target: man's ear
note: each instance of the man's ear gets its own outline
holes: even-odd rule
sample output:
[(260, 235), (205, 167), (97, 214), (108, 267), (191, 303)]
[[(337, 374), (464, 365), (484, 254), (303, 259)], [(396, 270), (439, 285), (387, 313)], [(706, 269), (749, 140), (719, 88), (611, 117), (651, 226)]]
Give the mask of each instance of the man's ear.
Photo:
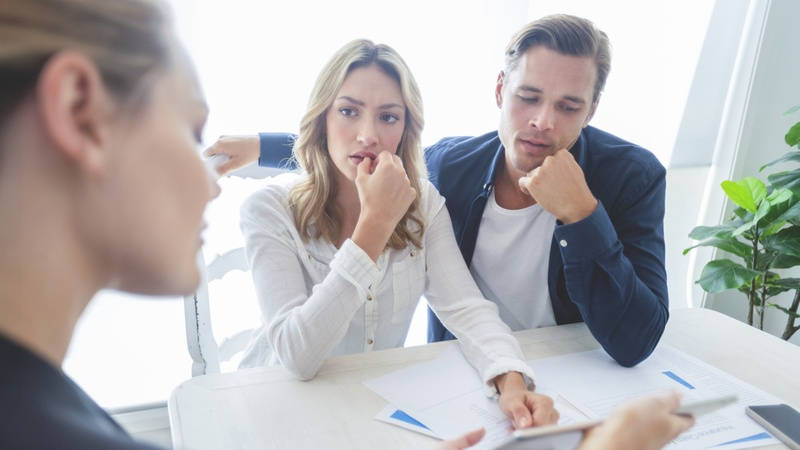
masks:
[(107, 157), (107, 131), (111, 108), (111, 100), (105, 88), (100, 74), (94, 63), (87, 57), (77, 52), (65, 51), (52, 56), (42, 69), (36, 88), (36, 98), (37, 108), (42, 120), (43, 128), (53, 147), (65, 158), (85, 170), (96, 175), (103, 172)]
[(600, 95), (598, 95), (597, 99), (594, 100), (586, 117), (583, 124), (583, 128), (585, 128), (589, 123), (593, 117), (595, 113), (600, 99)]
[(501, 70), (498, 75), (497, 79), (495, 92), (496, 102), (498, 108), (502, 107), (502, 91), (504, 86), (505, 80), (505, 73)]

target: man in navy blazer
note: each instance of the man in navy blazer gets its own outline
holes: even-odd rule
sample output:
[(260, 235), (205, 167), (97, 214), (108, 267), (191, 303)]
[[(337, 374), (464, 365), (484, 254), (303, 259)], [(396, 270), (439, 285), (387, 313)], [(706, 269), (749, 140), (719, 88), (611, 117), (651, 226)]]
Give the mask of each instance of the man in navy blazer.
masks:
[[(506, 63), (496, 82), (495, 95), (501, 118), (498, 130), (476, 137), (447, 137), (424, 150), (430, 179), (445, 199), (461, 252), (484, 296), (498, 304), (500, 314), (513, 330), (584, 321), (595, 338), (620, 365), (633, 366), (648, 357), (657, 344), (668, 320), (668, 300), (664, 259), (663, 223), (665, 194), (665, 169), (649, 151), (588, 125), (595, 111), (611, 64), (607, 36), (586, 19), (556, 14), (528, 24), (513, 37), (506, 50)], [(291, 135), (264, 133), (259, 135), (259, 165), (279, 167), (291, 156)], [(220, 140), (206, 154), (223, 153), (236, 156), (245, 144), (253, 146), (254, 137), (240, 141)], [(429, 309), (428, 341), (454, 338)], [(243, 163), (235, 158), (223, 172)]]

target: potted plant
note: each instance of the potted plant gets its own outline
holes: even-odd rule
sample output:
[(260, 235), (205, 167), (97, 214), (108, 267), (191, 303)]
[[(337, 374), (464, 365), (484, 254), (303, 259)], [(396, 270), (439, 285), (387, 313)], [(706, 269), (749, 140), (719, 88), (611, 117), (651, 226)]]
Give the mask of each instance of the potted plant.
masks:
[[(695, 247), (710, 246), (723, 251), (736, 259), (722, 258), (713, 260), (706, 264), (697, 283), (707, 292), (716, 293), (731, 289), (737, 289), (747, 297), (749, 305), (746, 323), (754, 325), (754, 313), (758, 313), (758, 328), (763, 330), (764, 318), (767, 307), (777, 309), (788, 315), (782, 338), (788, 341), (800, 328), (795, 322), (800, 322), (800, 278), (784, 278), (774, 270), (800, 267), (800, 166), (791, 170), (770, 174), (766, 184), (757, 178), (749, 176), (737, 181), (724, 180), (721, 185), (727, 197), (737, 206), (728, 221), (718, 226), (697, 226), (690, 232), (689, 237), (700, 242), (684, 250), (684, 255)], [(800, 122), (796, 122), (785, 135), (785, 143), (794, 148), (780, 158), (761, 167), (759, 172), (775, 164), (788, 162), (800, 164)], [(786, 291), (794, 291), (793, 301), (787, 308), (770, 301), (770, 299)], [(789, 110), (785, 114), (800, 112), (800, 105)]]

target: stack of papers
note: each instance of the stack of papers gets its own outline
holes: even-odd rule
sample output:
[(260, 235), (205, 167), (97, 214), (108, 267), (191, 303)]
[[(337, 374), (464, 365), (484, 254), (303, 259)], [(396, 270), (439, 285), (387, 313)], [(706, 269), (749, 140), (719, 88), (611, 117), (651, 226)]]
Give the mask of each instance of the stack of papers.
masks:
[[(667, 449), (691, 449), (717, 447), (728, 450), (773, 444), (778, 442), (745, 414), (745, 405), (780, 403), (779, 399), (720, 370), (667, 345), (661, 345), (647, 360), (632, 368), (625, 368), (617, 364), (601, 349), (530, 361), (530, 365), (536, 373), (537, 391), (552, 396), (561, 415), (560, 425), (591, 419), (602, 419), (620, 404), (637, 397), (673, 390), (680, 392), (685, 403), (732, 394), (738, 395), (739, 402), (699, 418), (693, 428), (679, 436)], [(369, 381), (364, 384), (391, 403), (375, 418), (438, 438), (452, 439), (478, 427), (486, 427), (486, 435), (478, 448), (492, 448), (511, 434), (511, 424), (500, 410), (496, 400), (486, 397), (484, 387), (476, 372), (454, 344), (434, 360), (414, 365)]]
[[(488, 397), (485, 388), (476, 371), (464, 358), (455, 343), (434, 360), (413, 365), (378, 378), (366, 381), (366, 386), (389, 401), (390, 405), (378, 414), (377, 419), (431, 436), (446, 439), (456, 438), (466, 432), (482, 427), (486, 429), (485, 438), (473, 449), (491, 448), (508, 437), (512, 431), (511, 423), (500, 409), (496, 400)], [(542, 384), (540, 376), (537, 380), (537, 392), (552, 396), (561, 415), (558, 424), (563, 425), (586, 420), (585, 416), (564, 402), (562, 398)]]

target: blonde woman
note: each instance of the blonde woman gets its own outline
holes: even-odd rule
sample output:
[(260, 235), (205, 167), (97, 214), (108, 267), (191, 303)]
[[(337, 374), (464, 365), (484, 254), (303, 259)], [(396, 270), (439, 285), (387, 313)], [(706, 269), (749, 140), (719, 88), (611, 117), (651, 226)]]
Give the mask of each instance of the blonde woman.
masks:
[(342, 47), (325, 66), (315, 84), (293, 153), (304, 173), (279, 177), (243, 204), (241, 225), (264, 322), (243, 361), (243, 366), (256, 366), (278, 361), (300, 379), (312, 379), (328, 356), (397, 347), (403, 344), (413, 311), (423, 293), (442, 320), (458, 335), (463, 351), (486, 384), (488, 394), (498, 394), (500, 406), (517, 428), (556, 422), (558, 417), (550, 398), (527, 390), (533, 386), (533, 371), (524, 363), (519, 344), (499, 317), (495, 305), (482, 297), (458, 251), (444, 201), (425, 176), (419, 137), (423, 126), (422, 105), (416, 82), (400, 56), (389, 47), (359, 39)]

